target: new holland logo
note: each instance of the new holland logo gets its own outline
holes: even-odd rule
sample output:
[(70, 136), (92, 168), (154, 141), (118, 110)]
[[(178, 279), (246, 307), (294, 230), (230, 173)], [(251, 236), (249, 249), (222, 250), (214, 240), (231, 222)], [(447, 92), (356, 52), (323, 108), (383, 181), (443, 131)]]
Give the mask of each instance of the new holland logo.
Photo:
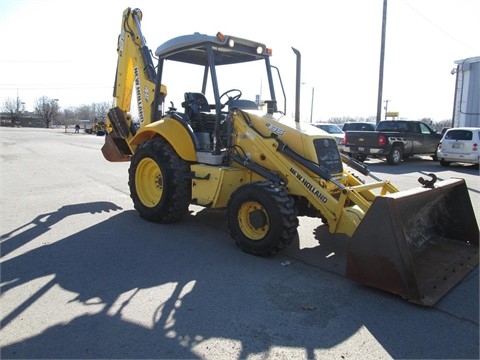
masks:
[(290, 167), (290, 171), (306, 188), (322, 202), (326, 204), (328, 200), (318, 189), (301, 175), (296, 169)]
[(144, 123), (144, 114), (142, 101), (141, 92), (139, 73), (138, 67), (134, 67), (134, 75), (135, 79), (134, 81), (135, 85), (136, 93), (138, 108), (138, 112), (140, 123)]

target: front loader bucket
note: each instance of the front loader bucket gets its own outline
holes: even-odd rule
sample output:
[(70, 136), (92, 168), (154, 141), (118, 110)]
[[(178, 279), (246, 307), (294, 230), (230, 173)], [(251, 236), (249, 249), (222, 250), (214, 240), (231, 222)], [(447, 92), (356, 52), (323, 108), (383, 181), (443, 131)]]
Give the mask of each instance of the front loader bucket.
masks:
[(411, 302), (432, 307), (444, 295), (479, 264), (479, 229), (464, 179), (449, 179), (435, 184), (435, 188), (420, 188), (376, 197), (357, 229), (349, 241), (347, 256), (347, 277), (357, 282), (399, 295)]

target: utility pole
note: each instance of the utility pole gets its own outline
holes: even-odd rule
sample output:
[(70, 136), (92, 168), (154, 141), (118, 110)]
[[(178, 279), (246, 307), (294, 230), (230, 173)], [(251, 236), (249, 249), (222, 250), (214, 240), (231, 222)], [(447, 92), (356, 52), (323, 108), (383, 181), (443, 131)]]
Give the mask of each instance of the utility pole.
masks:
[(312, 123), (313, 117), (314, 100), (314, 91), (315, 89), (313, 85), (312, 87), (311, 101), (310, 118), (310, 123)]
[(387, 0), (383, 0), (383, 12), (382, 27), (381, 48), (380, 57), (379, 80), (378, 91), (377, 108), (377, 112), (376, 121), (377, 125), (380, 122), (381, 118), (382, 92), (383, 94), (383, 78), (384, 62), (385, 42), (386, 30), (387, 8)]

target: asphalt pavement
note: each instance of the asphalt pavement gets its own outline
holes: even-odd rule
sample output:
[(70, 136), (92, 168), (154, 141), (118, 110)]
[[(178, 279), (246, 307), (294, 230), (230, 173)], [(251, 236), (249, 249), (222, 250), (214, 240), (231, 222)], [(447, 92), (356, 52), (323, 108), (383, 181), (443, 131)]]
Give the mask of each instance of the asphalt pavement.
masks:
[[(150, 223), (141, 219), (133, 208), (128, 189), (128, 163), (108, 163), (100, 152), (104, 137), (74, 133), (74, 129), (34, 129), (0, 128), (0, 225), (1, 245), (0, 358), (97, 359), (129, 358), (142, 359), (479, 359), (479, 275), (478, 266), (432, 308), (413, 304), (398, 296), (355, 283), (344, 277), (345, 236), (329, 234), (319, 220), (301, 217), (298, 239), (287, 249), (271, 258), (257, 257), (243, 253), (231, 239), (226, 228), (223, 211), (190, 206), (191, 213), (182, 222), (166, 225)], [(433, 172), (440, 178), (463, 177), (466, 181), (479, 224), (480, 186), (478, 168), (459, 166), (444, 168), (429, 159), (415, 158), (395, 168), (374, 160), (366, 161), (374, 175), (389, 178), (403, 190), (413, 187), (419, 176)]]

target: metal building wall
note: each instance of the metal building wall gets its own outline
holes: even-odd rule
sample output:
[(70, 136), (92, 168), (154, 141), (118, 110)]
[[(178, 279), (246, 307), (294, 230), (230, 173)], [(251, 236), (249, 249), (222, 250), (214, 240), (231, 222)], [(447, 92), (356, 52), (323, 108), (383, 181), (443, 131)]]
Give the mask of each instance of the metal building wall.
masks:
[(456, 71), (457, 75), (455, 97), (453, 127), (480, 127), (480, 57), (475, 57), (457, 61), (456, 60), (457, 67)]

